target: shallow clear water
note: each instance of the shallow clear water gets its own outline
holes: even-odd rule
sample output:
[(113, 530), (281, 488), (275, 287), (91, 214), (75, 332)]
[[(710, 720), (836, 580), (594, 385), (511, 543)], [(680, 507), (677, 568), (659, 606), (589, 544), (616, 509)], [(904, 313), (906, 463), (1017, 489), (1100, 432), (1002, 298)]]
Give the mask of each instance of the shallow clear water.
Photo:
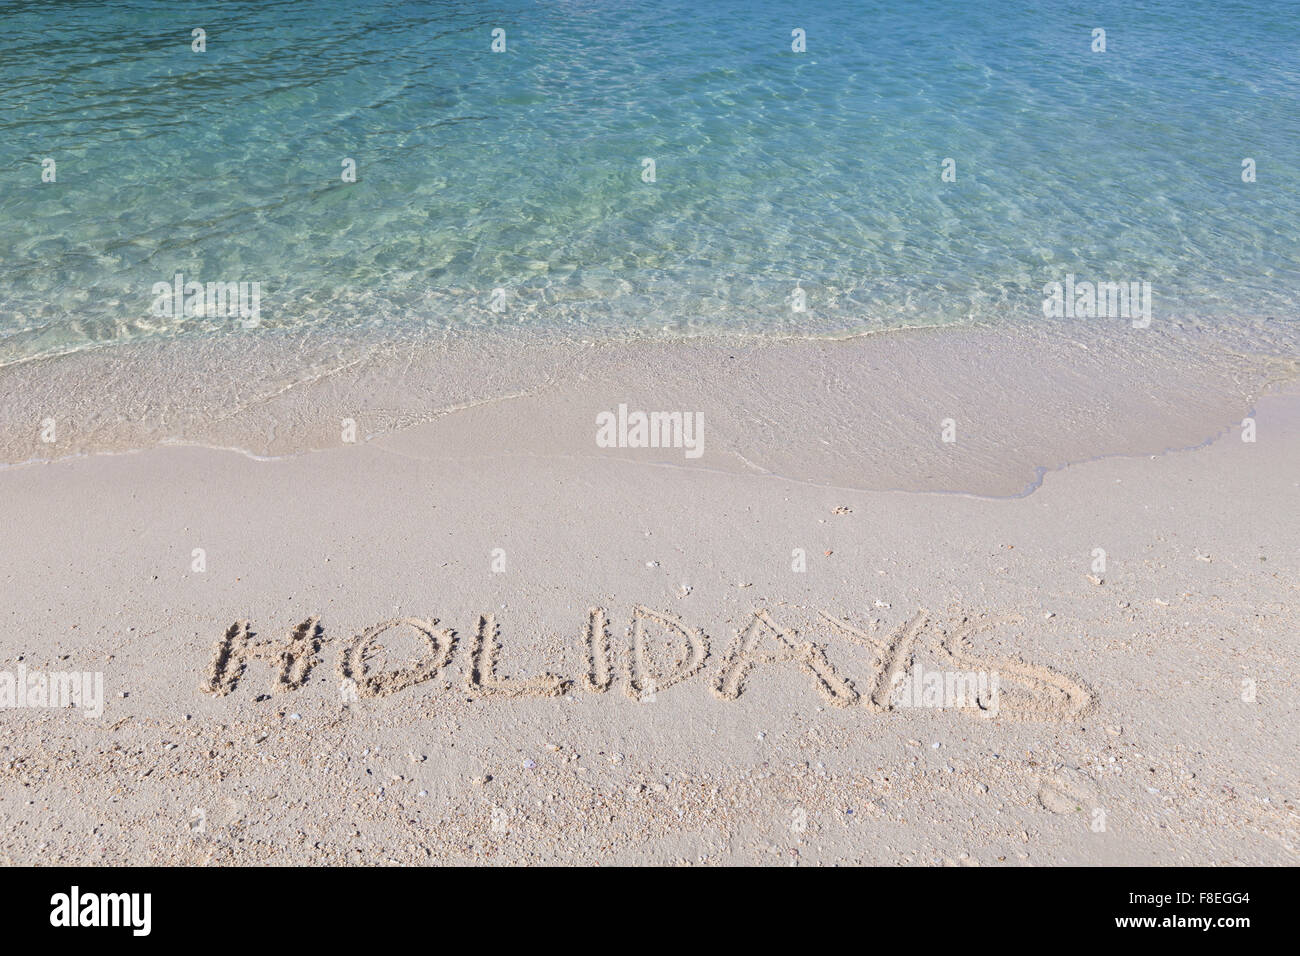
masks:
[[(153, 315), (152, 286), (182, 272), (188, 280), (261, 282), (261, 330), (311, 328), (409, 334), (524, 322), (592, 334), (644, 330), (828, 334), (971, 321), (1032, 322), (1041, 317), (1044, 284), (1066, 277), (1152, 283), (1154, 321), (1196, 325), (1293, 318), (1300, 276), (1300, 5), (1103, 0), (1073, 13), (1056, 4), (930, 2), (777, 4), (721, 2), (243, 3), (0, 4), (0, 363), (134, 337), (224, 333), (235, 320)], [(1242, 158), (1257, 161), (1258, 182), (1242, 183)], [(42, 159), (57, 161), (57, 182), (41, 183)], [(1091, 52), (1093, 27), (1106, 29), (1107, 52)], [(191, 51), (192, 28), (206, 29), (207, 52)], [(791, 52), (793, 28), (806, 30), (807, 53)], [(495, 27), (506, 30), (506, 53), (490, 52)], [(957, 182), (940, 181), (944, 158), (956, 160)], [(358, 182), (342, 182), (341, 162), (355, 159)], [(791, 310), (795, 285), (807, 292), (807, 312)], [(656, 183), (642, 181), (645, 157), (655, 159)], [(490, 308), (495, 288), (505, 289), (504, 313)]]

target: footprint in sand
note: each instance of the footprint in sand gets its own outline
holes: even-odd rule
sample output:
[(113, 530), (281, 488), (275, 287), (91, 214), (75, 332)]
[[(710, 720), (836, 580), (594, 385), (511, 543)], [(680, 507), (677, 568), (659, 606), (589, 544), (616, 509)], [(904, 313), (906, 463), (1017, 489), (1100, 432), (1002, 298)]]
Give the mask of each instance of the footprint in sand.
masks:
[(1045, 776), (1040, 781), (1038, 801), (1046, 809), (1057, 814), (1064, 814), (1083, 811), (1089, 812), (1097, 803), (1094, 781), (1085, 773), (1073, 767), (1063, 767)]

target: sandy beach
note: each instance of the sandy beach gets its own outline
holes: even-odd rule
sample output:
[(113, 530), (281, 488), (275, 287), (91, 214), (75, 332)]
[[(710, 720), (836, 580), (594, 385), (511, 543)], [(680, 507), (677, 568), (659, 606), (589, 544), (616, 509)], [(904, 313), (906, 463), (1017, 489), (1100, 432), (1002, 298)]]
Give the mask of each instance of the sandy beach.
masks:
[[(294, 899), (372, 897), (391, 911), (425, 907), (423, 880), (304, 869), (412, 865), (1039, 867), (1295, 866), (1300, 860), (1300, 154), (1295, 7), (1177, 0), (1066, 5), (911, 3), (276, 3), (121, 3), (5, 6), (0, 49), (0, 867), (71, 867), (18, 875), (10, 908), (43, 930), (139, 930), (155, 890), (160, 937), (228, 918), (223, 899), (275, 900), (294, 881)], [(925, 929), (932, 917), (1034, 939), (1153, 926), (1202, 931), (1270, 923), (1248, 874), (1094, 872), (929, 885), (939, 874), (867, 874), (870, 901)], [(362, 946), (384, 923), (353, 922)], [(293, 874), (215, 868), (303, 866)]]
[[(920, 378), (901, 398), (836, 406), (863, 422), (862, 458), (843, 442), (794, 464), (764, 432), (824, 426), (818, 403), (837, 366), (898, 368), (903, 353), (932, 368), (952, 340), (890, 336), (834, 345), (772, 349), (608, 354), (565, 381), (462, 408), (373, 437), (272, 459), (220, 448), (159, 445), (127, 453), (84, 453), (0, 470), (5, 611), (0, 670), (102, 675), (102, 710), (33, 704), (9, 710), (0, 755), (0, 862), (20, 864), (508, 863), (803, 864), (1294, 864), (1299, 836), (1295, 709), (1300, 469), (1300, 395), (1288, 382), (1199, 388), (1204, 405), (1144, 409), (1133, 426), (1069, 442), (1086, 459), (1061, 463), (1045, 451), (1060, 435), (1040, 425), (1023, 431), (1023, 460), (996, 454), (1008, 437), (979, 414), (980, 376), (966, 376), (955, 447), (942, 447), (940, 415), (904, 412), (956, 379)], [(599, 447), (596, 419), (620, 400), (634, 408), (694, 409), (703, 418), (703, 450)], [(682, 373), (732, 361), (721, 382), (762, 383), (778, 396), (766, 405), (749, 390), (748, 418), (715, 398), (693, 403), (669, 387)], [(903, 434), (916, 429), (918, 454), (881, 456), (867, 426), (874, 415)], [(1000, 422), (1046, 404), (988, 399)], [(960, 456), (946, 471), (928, 466), (927, 453)], [(802, 411), (787, 399), (801, 387), (810, 399)], [(887, 490), (910, 478), (920, 490)]]

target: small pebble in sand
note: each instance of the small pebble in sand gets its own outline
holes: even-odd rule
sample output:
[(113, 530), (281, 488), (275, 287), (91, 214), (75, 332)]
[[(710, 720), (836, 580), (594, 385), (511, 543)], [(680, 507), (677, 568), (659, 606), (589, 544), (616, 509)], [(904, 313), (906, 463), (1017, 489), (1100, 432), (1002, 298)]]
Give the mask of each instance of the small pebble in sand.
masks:
[(659, 567), (659, 562), (655, 561), (646, 561), (646, 567), (651, 569)]
[(535, 769), (536, 765), (535, 761), (530, 758), (523, 761), (523, 765), (524, 769)]

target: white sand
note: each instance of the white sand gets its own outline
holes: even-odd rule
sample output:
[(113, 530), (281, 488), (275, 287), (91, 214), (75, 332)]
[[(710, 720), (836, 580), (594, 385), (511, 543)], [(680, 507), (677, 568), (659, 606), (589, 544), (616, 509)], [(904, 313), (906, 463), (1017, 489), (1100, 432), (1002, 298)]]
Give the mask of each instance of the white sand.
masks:
[[(1300, 396), (1280, 390), (1258, 399), (1256, 442), (1241, 442), (1237, 424), (1255, 398), (1221, 389), (1205, 407), (1168, 409), (1131, 380), (1140, 429), (1121, 429), (1119, 391), (1098, 423), (1075, 415), (1096, 453), (1129, 453), (1048, 471), (1033, 493), (1015, 499), (869, 489), (926, 477), (918, 456), (895, 455), (879, 473), (846, 482), (863, 458), (829, 449), (804, 475), (788, 441), (794, 379), (746, 352), (744, 369), (783, 397), (744, 426), (745, 405), (642, 400), (645, 369), (632, 371), (623, 400), (651, 408), (697, 408), (717, 424), (698, 463), (675, 451), (597, 449), (593, 414), (621, 397), (608, 383), (491, 402), (368, 441), (267, 462), (212, 448), (168, 446), (0, 470), (0, 580), (5, 585), (0, 670), (103, 672), (104, 715), (32, 708), (0, 711), (0, 863), (324, 863), (533, 862), (1003, 864), (1297, 862), (1297, 649), (1300, 591)], [(951, 449), (970, 456), (933, 480), (1023, 490), (1061, 436), (1040, 425)], [(891, 706), (888, 676), (915, 668), (999, 674), (997, 716), (973, 708)], [(264, 659), (221, 670), (212, 694), (214, 647), (233, 624), (248, 620)], [(986, 403), (1031, 423), (1038, 403), (1004, 390)], [(301, 622), (316, 617), (321, 631), (303, 628), (279, 683), (275, 657)], [(430, 642), (409, 622), (358, 641), (370, 627), (400, 619), (429, 621)], [(803, 387), (809, 396), (838, 388), (825, 374)], [(915, 424), (932, 438), (942, 415), (926, 411)], [(1200, 440), (1220, 438), (1194, 450), (1135, 455)], [(865, 423), (880, 406), (869, 399), (852, 406)], [(744, 675), (738, 631), (754, 640)]]

